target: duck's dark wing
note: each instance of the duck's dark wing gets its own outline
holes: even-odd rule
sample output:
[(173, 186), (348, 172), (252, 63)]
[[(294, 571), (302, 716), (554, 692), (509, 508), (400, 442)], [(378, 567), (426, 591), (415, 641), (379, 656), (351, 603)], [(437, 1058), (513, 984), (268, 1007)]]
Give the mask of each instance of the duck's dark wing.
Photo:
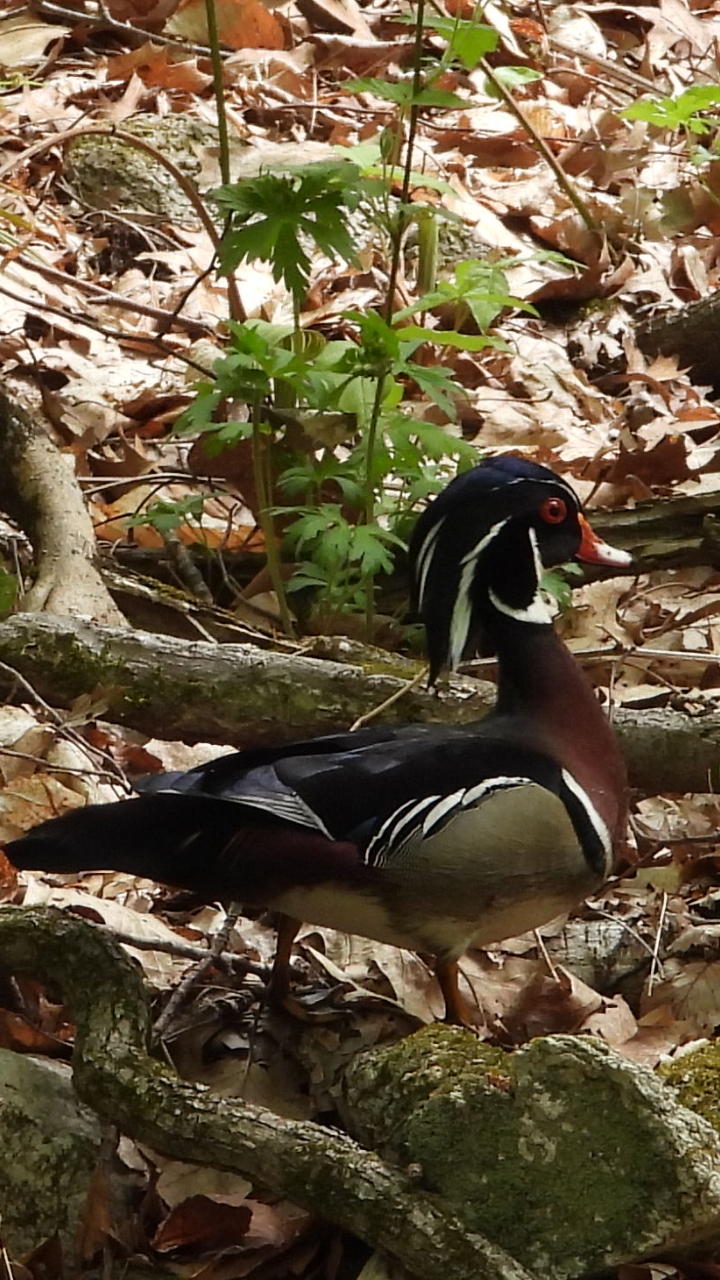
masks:
[(499, 791), (530, 784), (560, 800), (591, 863), (602, 864), (606, 854), (585, 797), (578, 796), (561, 767), (547, 755), (507, 742), (490, 723), (473, 731), (434, 726), (362, 735), (339, 735), (316, 743), (296, 744), (288, 751), (233, 753), (187, 773), (158, 775), (138, 798), (109, 805), (86, 807), (45, 823), (6, 847), (8, 856), (18, 866), (62, 872), (104, 868), (123, 870), (196, 891), (209, 899), (230, 897), (260, 904), (270, 902), (285, 887), (313, 885), (332, 879), (366, 882), (424, 840), (443, 831), (451, 841), (454, 822), (482, 812)]

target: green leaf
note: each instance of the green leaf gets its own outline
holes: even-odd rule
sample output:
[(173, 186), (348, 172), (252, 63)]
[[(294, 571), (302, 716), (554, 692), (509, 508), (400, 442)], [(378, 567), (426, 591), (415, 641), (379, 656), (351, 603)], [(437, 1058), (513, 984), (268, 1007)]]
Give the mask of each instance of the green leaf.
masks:
[(467, 109), (470, 104), (469, 100), (451, 91), (429, 85), (411, 96), (411, 105), (419, 107), (439, 107), (449, 109)]
[(346, 212), (356, 207), (361, 197), (359, 168), (347, 159), (332, 159), (321, 163), (292, 167), (279, 174), (261, 174), (257, 178), (223, 186), (212, 193), (214, 199), (231, 217), (231, 227), (223, 238), (219, 255), (220, 270), (228, 274), (244, 260), (261, 260), (271, 262), (274, 279), (283, 281), (296, 299), (304, 295), (309, 276), (310, 262), (301, 238), (307, 237), (331, 257), (336, 254), (348, 261), (355, 260), (355, 249), (347, 226)]
[(469, 105), (468, 100), (450, 91), (438, 88), (430, 84), (424, 85), (415, 93), (412, 79), (390, 82), (374, 77), (365, 77), (345, 83), (345, 89), (351, 93), (369, 92), (382, 99), (392, 102), (398, 106), (408, 108), (412, 106), (422, 107), (465, 108)]
[(213, 418), (215, 411), (221, 400), (221, 393), (211, 384), (205, 382), (195, 385), (195, 398), (179, 416), (173, 424), (173, 432), (181, 435), (205, 429), (209, 425), (213, 425)]
[(490, 347), (501, 350), (509, 350), (508, 344), (504, 340), (481, 335), (472, 335), (462, 334), (452, 330), (430, 329), (419, 326), (410, 325), (403, 328), (403, 337), (416, 338), (421, 342), (427, 341), (463, 350), (474, 351), (479, 351)]
[(296, 568), (286, 585), (286, 591), (296, 591), (308, 588), (315, 588), (327, 586), (328, 580), (328, 574), (319, 567), (315, 566), (310, 562), (304, 562), (302, 566)]
[(535, 308), (508, 293), (506, 276), (501, 264), (472, 259), (457, 263), (453, 278), (441, 281), (435, 289), (393, 316), (393, 322), (397, 323), (420, 311), (436, 309), (441, 306), (455, 308), (455, 329), (463, 325), (468, 315), (472, 316), (479, 330), (484, 333), (502, 311), (508, 308), (520, 309), (532, 314), (537, 314)]
[(5, 618), (12, 612), (18, 595), (19, 581), (17, 575), (10, 573), (0, 566), (0, 617)]
[(497, 49), (499, 41), (499, 33), (495, 28), (479, 22), (459, 20), (433, 15), (427, 22), (427, 26), (448, 41), (448, 53), (451, 58), (458, 58), (468, 70), (474, 69), (483, 57)]
[(388, 573), (392, 571), (393, 561), (388, 549), (389, 545), (402, 546), (402, 541), (388, 530), (378, 525), (354, 525), (349, 548), (350, 561), (358, 562), (362, 575), (373, 576), (380, 572)]
[[(529, 67), (507, 65), (494, 68), (494, 74), (501, 83), (509, 89), (535, 82), (543, 78), (543, 73)], [(492, 83), (487, 83), (486, 87), (489, 94), (494, 97)]]
[(350, 311), (343, 315), (358, 327), (358, 344), (339, 361), (337, 367), (340, 371), (359, 377), (379, 378), (388, 373), (393, 361), (397, 359), (400, 353), (400, 335), (376, 312), (370, 311), (365, 313)]
[(544, 571), (541, 582), (542, 589), (555, 600), (559, 609), (564, 612), (570, 607), (573, 587), (569, 579), (582, 576), (583, 571), (580, 565), (571, 562), (562, 566)]
[(364, 77), (345, 82), (344, 88), (349, 94), (370, 93), (380, 98), (394, 103), (399, 106), (410, 106), (413, 95), (412, 80), (391, 82), (375, 77)]
[(161, 533), (170, 533), (186, 522), (188, 518), (202, 519), (204, 508), (204, 499), (202, 495), (190, 495), (185, 498), (175, 502), (161, 501), (153, 502), (147, 509), (127, 518), (128, 527), (149, 525)]
[[(418, 442), (413, 446), (423, 461), (427, 458), (438, 460), (446, 459), (451, 456), (462, 457), (473, 462), (477, 460), (477, 450), (474, 446), (450, 434), (447, 428), (425, 420), (405, 418), (388, 428), (388, 434), (395, 448), (402, 448), (405, 441)], [(418, 466), (417, 473), (420, 478), (423, 474)]]
[(720, 85), (703, 85), (692, 87), (675, 97), (641, 98), (619, 113), (624, 119), (645, 121), (655, 127), (674, 130), (679, 129), (688, 129), (697, 134), (707, 133), (718, 121), (701, 119), (697, 113), (706, 110), (720, 103)]
[(452, 421), (456, 416), (456, 398), (461, 392), (460, 386), (454, 380), (448, 371), (439, 366), (427, 367), (408, 362), (405, 366), (405, 370), (414, 380), (420, 389), (434, 401)]
[(234, 421), (217, 424), (216, 430), (209, 430), (205, 437), (205, 446), (210, 456), (215, 456), (227, 449), (236, 447), (238, 443), (251, 437), (253, 433), (253, 424), (249, 421), (242, 422)]

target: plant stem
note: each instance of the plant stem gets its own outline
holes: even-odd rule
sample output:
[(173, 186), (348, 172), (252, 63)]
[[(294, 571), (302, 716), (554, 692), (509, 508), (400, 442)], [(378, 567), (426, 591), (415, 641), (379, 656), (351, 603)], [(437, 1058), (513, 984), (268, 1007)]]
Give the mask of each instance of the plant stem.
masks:
[[(266, 442), (257, 406), (253, 410), (252, 456), (253, 470), (258, 506), (258, 518), (264, 537), (267, 567), (278, 603), (283, 630), (288, 637), (294, 638), (294, 629), (287, 601), (270, 498), (272, 490), (272, 475), (266, 448)], [(231, 181), (229, 139), (223, 89), (223, 67), (220, 49), (215, 0), (205, 0), (205, 7), (213, 75), (213, 86), (218, 118), (219, 160), (222, 181), (226, 186)], [(244, 312), (233, 305), (231, 291), (231, 309), (234, 319), (245, 321)], [(224, 225), (226, 231), (232, 219), (229, 214)]]
[(270, 506), (269, 491), (266, 483), (265, 466), (265, 436), (262, 429), (261, 410), (256, 405), (253, 410), (252, 456), (254, 480), (258, 505), (257, 515), (264, 538), (267, 566), (278, 603), (283, 630), (288, 637), (294, 638), (294, 629), (288, 605), (282, 573), (278, 545)]
[[(213, 78), (213, 90), (216, 106), (218, 122), (219, 162), (222, 183), (227, 186), (231, 180), (229, 136), (223, 89), (223, 65), (220, 47), (215, 0), (205, 0), (205, 8)], [(242, 324), (247, 318), (239, 293), (234, 273), (230, 272), (227, 276), (229, 311), (232, 319)], [(222, 234), (225, 235), (231, 226), (232, 216), (228, 213), (224, 221)]]
[(222, 182), (226, 185), (230, 183), (229, 140), (223, 90), (223, 65), (220, 49), (215, 0), (205, 0), (205, 7), (213, 77), (213, 87), (218, 119), (219, 160)]
[(408, 132), (400, 204), (392, 237), (392, 254), (385, 305), (383, 314), (387, 324), (391, 322), (394, 304), (394, 297), (398, 274), (404, 234), (409, 221), (407, 206), (412, 177), (414, 144), (419, 120), (420, 110), (415, 100), (418, 96), (423, 84), (422, 47), (425, 0), (418, 0), (416, 20), (413, 73), (413, 98), (408, 117)]
[[(404, 235), (409, 221), (407, 207), (412, 177), (414, 144), (418, 126), (420, 110), (416, 101), (423, 84), (422, 60), (425, 0), (417, 0), (413, 62), (413, 98), (408, 117), (408, 130), (400, 205), (391, 235), (392, 253), (383, 316), (387, 324), (391, 324)], [(389, 369), (384, 369), (378, 373), (374, 401), (367, 434), (364, 520), (369, 525), (374, 522), (375, 504), (374, 455), (385, 381)], [(374, 623), (374, 574), (367, 574), (363, 583), (366, 601), (366, 629), (368, 642), (372, 642)]]
[(580, 195), (576, 187), (570, 180), (544, 139), (538, 132), (513, 96), (496, 74), (485, 58), (479, 60), (483, 72), (504, 103), (526, 131), (545, 161), (552, 170), (559, 185), (590, 231), (597, 233), (602, 233), (602, 227)]
[[(386, 370), (382, 370), (378, 375), (375, 388), (375, 396), (367, 433), (364, 522), (368, 525), (373, 524), (375, 512), (375, 490), (373, 460), (385, 382)], [(365, 594), (365, 610), (366, 638), (368, 643), (373, 643), (374, 621), (374, 576), (371, 572), (363, 577), (363, 590)]]

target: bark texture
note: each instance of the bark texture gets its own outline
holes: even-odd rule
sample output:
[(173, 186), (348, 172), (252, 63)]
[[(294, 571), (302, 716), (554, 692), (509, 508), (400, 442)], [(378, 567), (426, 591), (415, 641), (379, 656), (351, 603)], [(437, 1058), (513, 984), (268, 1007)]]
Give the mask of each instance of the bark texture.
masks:
[[(720, 568), (720, 522), (718, 518), (718, 496), (709, 492), (664, 498), (641, 503), (631, 510), (608, 511), (594, 510), (590, 512), (593, 528), (611, 543), (631, 553), (639, 572), (703, 565)], [(606, 572), (597, 576), (610, 576)]]
[(0, 391), (0, 505), (26, 532), (33, 546), (37, 571), (35, 582), (23, 599), (23, 609), (73, 616), (84, 615), (110, 625), (121, 626), (126, 624), (103, 582), (96, 560), (95, 535), (74, 474), (75, 458), (56, 448), (42, 423), (34, 419)]
[[(0, 630), (0, 660), (21, 673), (45, 699), (61, 706), (100, 686), (111, 701), (109, 717), (152, 735), (183, 739), (228, 742), (241, 746), (273, 744), (348, 729), (353, 722), (402, 688), (404, 680), (416, 676), (418, 665), (371, 652), (368, 662), (361, 666), (265, 651), (246, 644), (221, 645), (188, 641), (45, 616), (16, 615)], [(411, 691), (390, 708), (384, 718), (387, 723), (470, 720), (486, 712), (495, 700), (494, 685), (476, 681), (457, 681), (452, 691), (438, 695), (419, 688)], [(0, 693), (10, 693), (12, 678), (0, 672)]]
[(660, 354), (677, 356), (680, 368), (689, 368), (695, 381), (706, 383), (716, 388), (720, 385), (720, 375), (717, 356), (720, 339), (720, 294), (713, 292), (706, 297), (677, 310), (663, 311), (638, 324), (635, 332), (640, 349), (649, 356)]
[[(252, 645), (215, 645), (45, 616), (16, 615), (0, 628), (0, 661), (19, 673), (50, 703), (66, 706), (81, 694), (101, 690), (110, 703), (108, 717), (152, 736), (234, 744), (239, 747), (272, 745), (344, 730), (395, 694), (418, 673), (417, 664), (348, 644), (349, 663), (264, 651)], [(673, 710), (617, 711), (613, 721), (628, 763), (631, 786), (648, 793), (720, 790), (720, 714), (687, 715)], [(495, 685), (479, 680), (457, 679), (436, 694), (418, 686), (403, 693), (378, 721), (386, 724), (425, 723), (464, 724), (482, 717), (495, 704)], [(0, 670), (0, 697), (14, 692), (12, 675)]]

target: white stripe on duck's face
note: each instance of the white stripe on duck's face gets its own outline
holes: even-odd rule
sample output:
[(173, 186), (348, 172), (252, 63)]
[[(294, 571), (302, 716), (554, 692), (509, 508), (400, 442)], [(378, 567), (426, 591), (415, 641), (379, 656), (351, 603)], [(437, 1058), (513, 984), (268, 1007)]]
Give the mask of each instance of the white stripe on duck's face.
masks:
[(477, 567), (478, 558), (508, 523), (509, 517), (492, 526), (488, 532), (463, 556), (461, 571), (456, 598), (451, 619), (448, 662), (452, 671), (460, 665), (465, 648), (468, 642), (473, 613), (471, 590)]
[[(493, 525), (488, 531), (462, 558), (456, 596), (449, 628), (448, 665), (452, 671), (459, 666), (468, 643), (473, 619), (473, 586), (481, 556), (512, 521), (510, 516)], [(540, 587), (544, 571), (536, 530), (530, 526), (527, 533), (532, 559), (531, 596), (526, 604), (515, 606), (508, 603), (497, 590), (488, 585), (488, 597), (493, 606), (502, 614), (519, 622), (547, 625), (552, 623), (552, 611)], [(443, 521), (428, 535), (419, 559), (422, 564), (419, 593), (420, 608), (424, 606), (424, 592)]]
[(424, 597), (427, 578), (432, 562), (435, 544), (440, 534), (445, 518), (443, 517), (433, 527), (423, 543), (417, 558), (416, 573), (418, 583), (417, 594), (419, 608), (423, 607), (425, 603)]

